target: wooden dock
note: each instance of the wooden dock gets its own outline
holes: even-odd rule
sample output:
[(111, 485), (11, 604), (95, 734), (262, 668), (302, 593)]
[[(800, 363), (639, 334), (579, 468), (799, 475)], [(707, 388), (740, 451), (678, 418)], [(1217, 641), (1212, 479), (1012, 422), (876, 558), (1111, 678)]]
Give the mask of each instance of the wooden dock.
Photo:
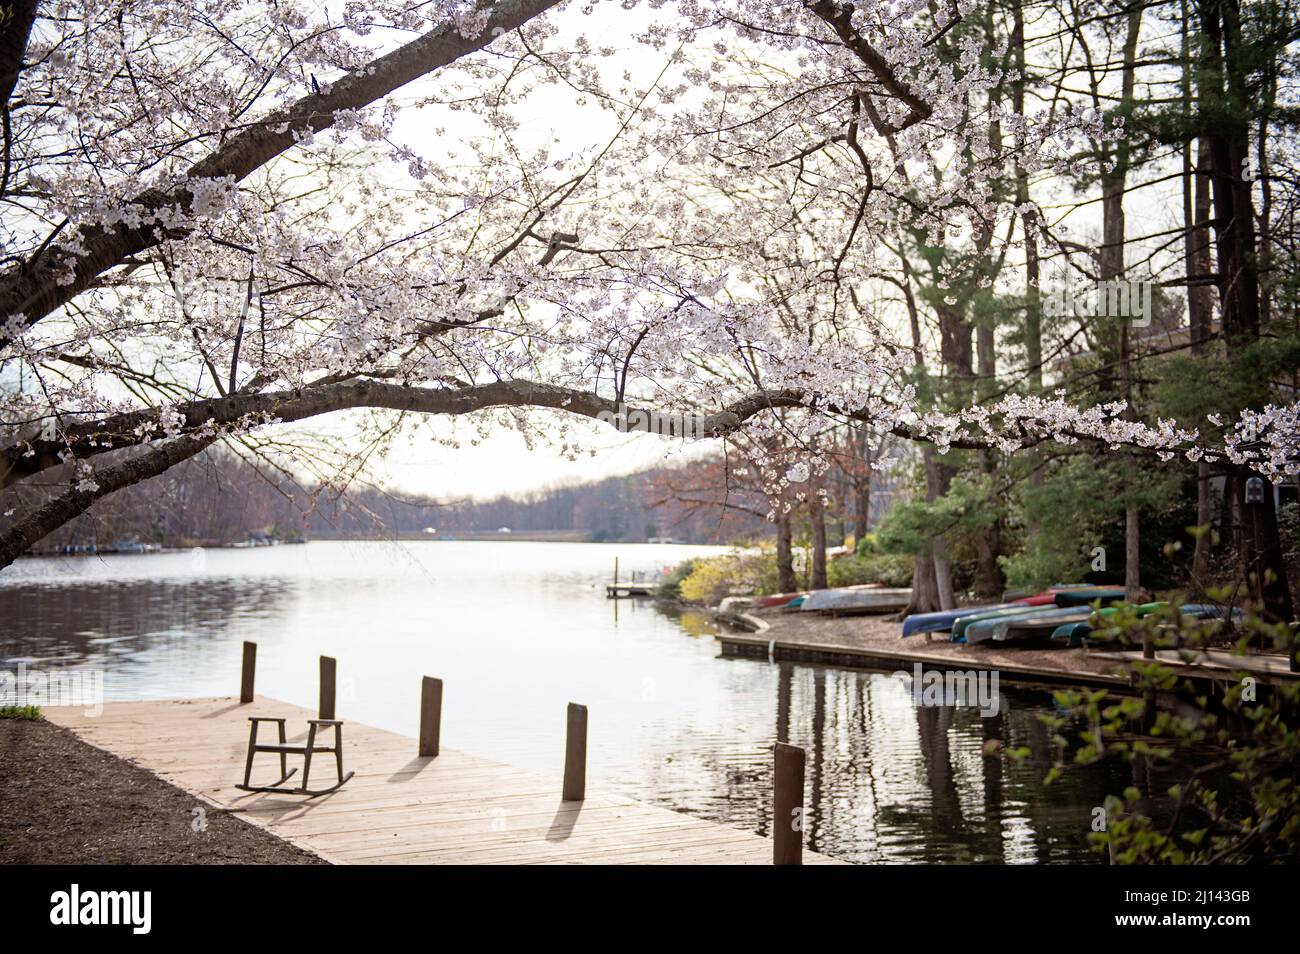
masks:
[[(1143, 662), (1141, 651), (1069, 650), (1062, 648), (1025, 652), (1020, 646), (962, 646), (944, 641), (931, 642), (899, 637), (891, 621), (887, 638), (879, 634), (856, 637), (842, 628), (816, 636), (779, 620), (772, 623), (753, 614), (732, 614), (733, 621), (755, 631), (747, 632), (724, 631), (717, 635), (723, 655), (890, 671), (910, 668), (917, 662), (928, 668), (997, 671), (1001, 678), (1023, 684), (1048, 686), (1073, 685), (1112, 689), (1131, 687), (1135, 680), (1131, 666)], [(1183, 678), (1201, 682), (1234, 681), (1236, 672), (1244, 671), (1267, 683), (1290, 683), (1300, 678), (1300, 674), (1290, 672), (1285, 656), (1239, 655), (1220, 650), (1199, 651), (1186, 660), (1181, 650), (1158, 650), (1157, 660)]]
[(634, 583), (621, 584), (606, 584), (605, 590), (607, 598), (619, 599), (635, 597), (646, 597), (654, 595), (655, 586), (650, 584)]
[(723, 655), (808, 663), (885, 671), (908, 670), (917, 662), (928, 668), (962, 670), (997, 671), (1001, 678), (1024, 684), (1040, 684), (1045, 686), (1084, 685), (1099, 688), (1120, 688), (1129, 686), (1132, 681), (1116, 662), (1115, 672), (1102, 673), (1022, 664), (1008, 661), (1004, 654), (994, 660), (967, 655), (927, 651), (919, 640), (913, 649), (892, 649), (876, 646), (861, 647), (843, 643), (830, 643), (804, 638), (771, 638), (765, 632), (758, 634), (724, 632), (716, 635)]
[[(561, 801), (561, 767), (553, 778), (444, 748), (437, 757), (419, 757), (417, 740), (354, 722), (344, 723), (344, 767), (357, 773), (340, 791), (311, 799), (291, 795), (246, 793), (234, 787), (242, 779), (250, 715), (286, 717), (291, 740), (303, 739), (312, 711), (257, 695), (248, 705), (231, 698), (105, 704), (101, 716), (88, 716), (79, 708), (49, 708), (44, 713), (50, 721), (68, 728), (93, 745), (145, 767), (213, 808), (229, 811), (335, 863), (521, 864), (526, 863), (773, 864), (773, 841), (760, 836), (609, 793), (587, 792), (583, 801)], [(253, 784), (268, 784), (276, 778), (273, 755), (258, 755)], [(321, 755), (313, 765), (313, 784), (333, 782), (333, 757)], [(805, 849), (803, 863), (841, 863)]]

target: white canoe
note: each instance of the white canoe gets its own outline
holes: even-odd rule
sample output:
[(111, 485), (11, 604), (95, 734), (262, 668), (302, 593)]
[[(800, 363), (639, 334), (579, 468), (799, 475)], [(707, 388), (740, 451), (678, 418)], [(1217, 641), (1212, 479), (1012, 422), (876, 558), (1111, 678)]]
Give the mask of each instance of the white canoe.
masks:
[(801, 611), (849, 613), (882, 613), (904, 609), (911, 600), (911, 588), (887, 588), (876, 585), (860, 586), (814, 591), (802, 602)]

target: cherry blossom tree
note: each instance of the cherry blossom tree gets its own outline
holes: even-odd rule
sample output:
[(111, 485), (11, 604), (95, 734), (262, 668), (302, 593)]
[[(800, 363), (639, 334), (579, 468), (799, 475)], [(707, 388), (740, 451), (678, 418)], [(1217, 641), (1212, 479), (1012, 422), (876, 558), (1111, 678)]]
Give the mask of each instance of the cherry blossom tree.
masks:
[[(596, 4), (532, 0), (349, 3), (342, 11), (303, 2), (212, 4), (189, 0), (14, 3), (0, 35), (0, 74), (4, 79), (0, 317), (0, 567), (107, 494), (160, 473), (221, 440), (352, 409), (475, 418), (570, 442), (567, 420), (628, 420), (627, 406), (693, 415), (710, 438), (746, 431), (748, 446), (806, 447), (817, 469), (816, 440), (830, 419), (934, 446), (1014, 452), (1037, 443), (1089, 440), (1161, 454), (1230, 460), (1272, 476), (1297, 472), (1297, 408), (1279, 404), (1224, 424), (1213, 442), (1173, 422), (1132, 421), (1119, 402), (1078, 408), (1057, 393), (1013, 393), (941, 411), (921, 401), (910, 380), (915, 358), (869, 290), (891, 263), (882, 241), (907, 227), (936, 244), (998, 252), (1000, 225), (1024, 214), (990, 185), (1011, 162), (1029, 174), (1066, 174), (1081, 161), (1083, 143), (1120, 134), (1090, 108), (1023, 111), (996, 94), (1010, 76), (989, 63), (987, 32), (963, 29), (975, 4), (744, 0)], [(583, 122), (546, 123), (547, 108)]]

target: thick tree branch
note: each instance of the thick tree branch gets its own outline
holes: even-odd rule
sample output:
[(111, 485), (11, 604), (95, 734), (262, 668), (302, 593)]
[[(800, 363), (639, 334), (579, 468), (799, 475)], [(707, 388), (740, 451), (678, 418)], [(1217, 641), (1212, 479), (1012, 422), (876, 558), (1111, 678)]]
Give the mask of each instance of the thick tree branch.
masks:
[(899, 78), (890, 64), (852, 25), (853, 4), (840, 3), (835, 0), (805, 0), (806, 8), (829, 25), (848, 49), (867, 67), (884, 89), (907, 105), (911, 110), (911, 115), (897, 127), (890, 127), (889, 132), (896, 132), (930, 117), (933, 111), (930, 103), (912, 91), (906, 83)]
[(17, 84), (32, 27), (35, 19), (37, 0), (15, 0), (0, 7), (0, 103), (7, 107)]
[[(34, 435), (0, 450), (0, 489), (60, 464), (70, 456), (84, 461), (118, 449), (168, 437), (259, 425), (262, 421), (297, 422), (340, 410), (364, 408), (457, 416), (498, 407), (549, 408), (608, 422), (624, 421), (629, 431), (650, 430), (652, 419), (672, 418), (674, 412), (642, 411), (642, 417), (620, 400), (572, 388), (524, 380), (506, 380), (485, 384), (443, 388), (416, 387), (371, 379), (360, 379), (315, 385), (299, 390), (236, 394), (184, 403), (167, 408), (145, 408), (92, 421), (67, 424), (54, 439), (43, 439)], [(805, 391), (788, 390), (757, 390), (713, 413), (690, 415), (694, 435), (722, 437), (739, 430), (746, 421), (770, 410), (804, 408), (867, 424), (880, 424), (866, 410), (832, 405)], [(895, 436), (910, 440), (927, 440), (918, 428), (896, 422), (885, 429)], [(948, 445), (956, 449), (987, 450), (990, 442), (977, 438), (955, 437)], [(1089, 434), (1065, 430), (1064, 436), (1092, 441)], [(1042, 438), (1026, 433), (1020, 436), (1025, 443), (1038, 443)]]

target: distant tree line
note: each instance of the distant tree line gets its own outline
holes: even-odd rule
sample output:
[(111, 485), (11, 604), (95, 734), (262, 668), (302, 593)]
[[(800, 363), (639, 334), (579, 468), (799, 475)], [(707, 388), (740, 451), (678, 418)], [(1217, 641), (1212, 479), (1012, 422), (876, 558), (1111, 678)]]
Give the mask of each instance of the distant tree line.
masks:
[[(772, 529), (756, 503), (752, 512), (733, 509), (704, 509), (654, 493), (653, 488), (670, 479), (689, 480), (691, 470), (709, 471), (712, 461), (667, 467), (592, 482), (561, 485), (484, 500), (466, 498), (446, 499), (392, 492), (378, 487), (355, 483), (345, 489), (305, 485), (300, 475), (288, 474), (224, 448), (214, 448), (152, 479), (111, 494), (41, 543), (41, 553), (94, 544), (102, 548), (126, 541), (163, 546), (225, 545), (245, 541), (256, 533), (286, 542), (306, 538), (386, 538), (416, 535), (449, 537), (496, 532), (508, 527), (512, 533), (541, 533), (588, 541), (642, 541), (657, 537), (695, 543), (726, 543), (771, 535)], [(728, 492), (719, 486), (719, 498)]]

